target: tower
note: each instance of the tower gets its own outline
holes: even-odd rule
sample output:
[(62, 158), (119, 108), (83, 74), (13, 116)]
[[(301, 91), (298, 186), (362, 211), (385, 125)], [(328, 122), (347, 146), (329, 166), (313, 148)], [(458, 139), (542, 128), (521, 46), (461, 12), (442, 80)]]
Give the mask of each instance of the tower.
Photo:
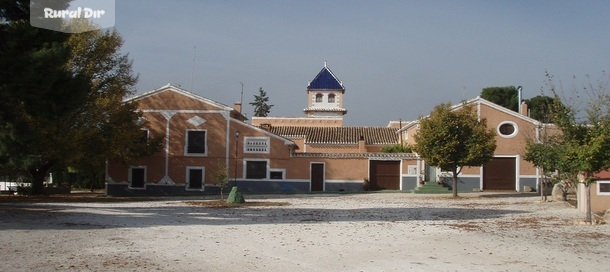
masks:
[(309, 117), (341, 118), (348, 112), (343, 106), (343, 99), (345, 92), (345, 88), (342, 83), (327, 66), (325, 61), (323, 68), (317, 75), (308, 85), (307, 89), (308, 103), (308, 107), (304, 109), (305, 114)]

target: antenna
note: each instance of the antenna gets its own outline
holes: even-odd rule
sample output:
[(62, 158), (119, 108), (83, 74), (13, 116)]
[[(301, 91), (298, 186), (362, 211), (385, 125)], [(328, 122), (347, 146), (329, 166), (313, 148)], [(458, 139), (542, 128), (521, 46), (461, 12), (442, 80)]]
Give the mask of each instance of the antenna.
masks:
[(190, 91), (193, 92), (193, 86), (194, 74), (195, 66), (196, 50), (196, 46), (194, 46), (193, 55), (193, 59), (192, 70)]
[(240, 108), (240, 114), (242, 113), (243, 103), (243, 92), (244, 84), (240, 81), (241, 86), (241, 90), (240, 103), (242, 106)]

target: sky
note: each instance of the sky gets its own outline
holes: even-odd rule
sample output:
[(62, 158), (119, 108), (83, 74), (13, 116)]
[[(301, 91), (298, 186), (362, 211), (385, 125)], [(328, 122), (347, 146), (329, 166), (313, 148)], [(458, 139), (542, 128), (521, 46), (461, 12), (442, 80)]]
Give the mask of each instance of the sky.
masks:
[(587, 74), (594, 80), (602, 79), (610, 69), (610, 1), (388, 1), (295, 0), (219, 1), (116, 0), (115, 28), (124, 38), (123, 52), (128, 54), (133, 63), (133, 72), (139, 75), (138, 93), (149, 91), (171, 83), (208, 98), (229, 105), (239, 101), (243, 83), (244, 113), (250, 118), (253, 114), (251, 103), (261, 87), (265, 90), (272, 106), (269, 116), (302, 117), (307, 104), (306, 87), (326, 63), (346, 88), (343, 105), (348, 111), (344, 118), (345, 126), (386, 126), (390, 120), (411, 121), (428, 114), (440, 103), (455, 103), (478, 96), (483, 88), (494, 86), (522, 86), (525, 100), (547, 91), (545, 73), (551, 74), (556, 85), (561, 84), (566, 95), (585, 83)]

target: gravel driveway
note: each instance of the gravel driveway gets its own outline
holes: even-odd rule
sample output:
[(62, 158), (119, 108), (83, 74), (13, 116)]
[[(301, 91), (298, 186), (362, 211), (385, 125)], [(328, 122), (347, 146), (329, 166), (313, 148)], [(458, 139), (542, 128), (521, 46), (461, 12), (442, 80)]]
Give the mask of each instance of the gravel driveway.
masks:
[(245, 196), (249, 202), (288, 202), (288, 206), (265, 206), (230, 208), (218, 208), (190, 205), (187, 201), (204, 201), (196, 198), (183, 199), (169, 198), (135, 202), (21, 203), (0, 203), (0, 260), (4, 271), (289, 271), (607, 271), (610, 264), (610, 225), (582, 225), (583, 214), (565, 203), (540, 201), (539, 197), (530, 194), (468, 193), (455, 200), (447, 196), (418, 195), (402, 193), (371, 193), (367, 194), (257, 195)]

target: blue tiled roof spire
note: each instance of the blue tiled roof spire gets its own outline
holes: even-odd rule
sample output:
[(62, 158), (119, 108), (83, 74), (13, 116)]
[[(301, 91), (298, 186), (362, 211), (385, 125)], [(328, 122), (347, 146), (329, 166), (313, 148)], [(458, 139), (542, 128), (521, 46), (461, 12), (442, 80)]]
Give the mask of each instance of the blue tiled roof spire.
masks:
[(332, 71), (327, 67), (325, 62), (322, 69), (313, 80), (309, 83), (308, 90), (322, 90), (326, 89), (333, 90), (343, 90), (345, 89), (341, 81), (339, 81)]

